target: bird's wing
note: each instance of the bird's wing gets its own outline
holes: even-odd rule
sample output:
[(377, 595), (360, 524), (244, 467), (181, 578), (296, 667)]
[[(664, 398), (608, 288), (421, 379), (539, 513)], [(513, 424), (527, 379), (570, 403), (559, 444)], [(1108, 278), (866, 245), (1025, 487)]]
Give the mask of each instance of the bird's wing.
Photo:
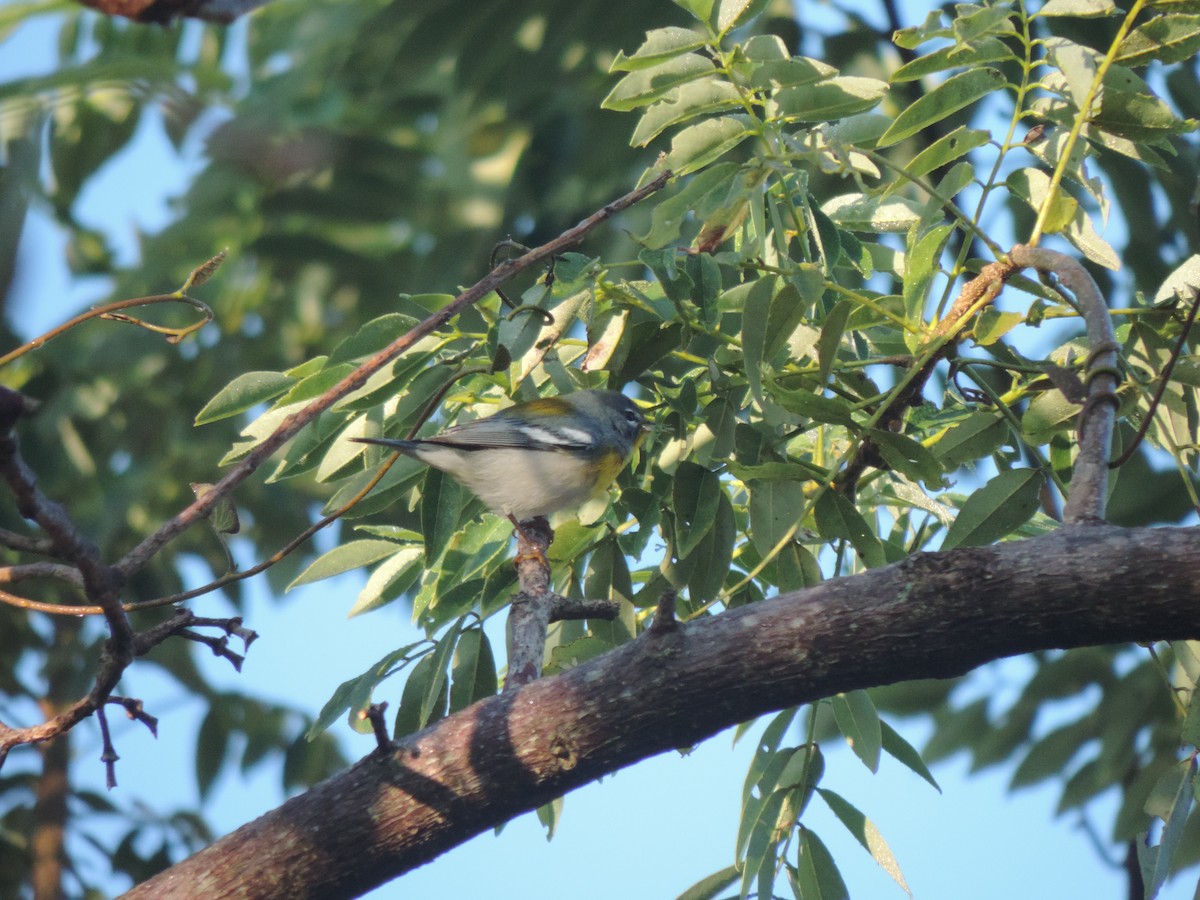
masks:
[(504, 410), (494, 415), (452, 427), (421, 442), (471, 450), (494, 448), (509, 448), (539, 450), (585, 450), (593, 446), (594, 441), (586, 431), (574, 427), (554, 424), (555, 417), (573, 412), (570, 406), (558, 398), (547, 398)]

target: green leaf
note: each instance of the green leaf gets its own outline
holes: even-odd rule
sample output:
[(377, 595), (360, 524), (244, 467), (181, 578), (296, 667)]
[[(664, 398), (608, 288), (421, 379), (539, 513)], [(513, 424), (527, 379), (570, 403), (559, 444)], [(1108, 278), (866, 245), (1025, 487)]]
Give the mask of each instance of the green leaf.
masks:
[(715, 112), (738, 107), (741, 102), (740, 95), (734, 85), (715, 76), (710, 76), (677, 87), (647, 109), (639, 121), (630, 140), (631, 146), (644, 146), (669, 127)]
[(647, 68), (631, 72), (623, 77), (602, 102), (602, 108), (620, 111), (629, 111), (661, 99), (676, 86), (707, 76), (714, 72), (713, 62), (695, 53), (688, 53)]
[(1038, 507), (1040, 491), (1044, 483), (1044, 477), (1039, 470), (1022, 468), (1002, 472), (969, 497), (948, 531), (941, 549), (950, 549), (962, 546), (984, 546), (1010, 534), (1031, 517)]
[(359, 567), (366, 566), (395, 553), (399, 548), (396, 542), (385, 540), (356, 540), (336, 547), (320, 556), (307, 567), (287, 586), (286, 590), (325, 579)]
[(904, 278), (903, 294), (906, 319), (911, 322), (917, 322), (921, 320), (926, 298), (926, 292), (934, 274), (937, 270), (940, 257), (946, 242), (955, 229), (950, 223), (931, 228), (925, 234), (918, 237), (915, 229), (910, 234), (908, 256)]
[(1181, 732), (1181, 743), (1195, 747), (1200, 747), (1200, 691), (1192, 690), (1187, 711)]
[(1085, 717), (1054, 729), (1034, 742), (1014, 771), (1010, 781), (1010, 789), (1014, 790), (1058, 778), (1080, 752), (1086, 743), (1094, 738), (1097, 732), (1097, 723), (1094, 717)]
[(671, 0), (678, 6), (691, 14), (699, 21), (703, 23), (707, 23), (710, 17), (714, 0)]
[(778, 355), (788, 349), (790, 341), (796, 330), (809, 316), (810, 312), (821, 299), (824, 292), (825, 282), (824, 274), (819, 266), (813, 263), (801, 263), (794, 266), (786, 282), (771, 299), (766, 325), (766, 333), (764, 341), (764, 359), (774, 361)]
[(740, 873), (737, 865), (730, 865), (700, 880), (684, 891), (678, 896), (676, 900), (714, 900), (737, 880)]
[(985, 66), (954, 75), (903, 110), (886, 133), (880, 138), (878, 146), (884, 148), (900, 142), (994, 92), (1007, 86), (1007, 79), (999, 70)]
[[(307, 740), (311, 741), (326, 730), (348, 710), (353, 714), (365, 709), (370, 702), (373, 690), (382, 681), (395, 672), (398, 665), (402, 668), (410, 661), (409, 656), (414, 649), (429, 642), (424, 640), (411, 643), (387, 654), (364, 673), (341, 683), (324, 706), (306, 734)], [(355, 719), (353, 724), (370, 729), (365, 722)]]
[(717, 24), (719, 34), (724, 35), (735, 28), (740, 27), (751, 21), (763, 12), (769, 4), (769, 0), (721, 0), (718, 9)]
[(850, 300), (842, 300), (835, 304), (826, 317), (817, 344), (819, 366), (818, 383), (824, 386), (835, 362), (848, 319), (855, 306)]
[(482, 628), (465, 629), (457, 643), (451, 672), (450, 711), (455, 712), (464, 708), (481, 699), (494, 695), (497, 690), (496, 664), (489, 640)]
[(730, 571), (737, 531), (732, 505), (727, 495), (721, 489), (715, 519), (695, 551), (696, 562), (688, 581), (688, 591), (693, 600), (704, 602), (718, 595)]
[(430, 468), (424, 481), (421, 502), (421, 530), (425, 538), (425, 557), (427, 566), (434, 567), (457, 529), (460, 512), (467, 491), (452, 477), (435, 468)]
[[(383, 349), (418, 324), (418, 320), (405, 314), (391, 313), (372, 320), (366, 323), (352, 336), (341, 342), (330, 355), (326, 366), (360, 359), (371, 355)], [(445, 295), (445, 302), (449, 303), (453, 299), (453, 295)]]
[(872, 773), (877, 773), (882, 745), (881, 723), (874, 704), (865, 690), (858, 690), (847, 693), (840, 693), (831, 698), (831, 704), (837, 725), (853, 751)]
[(210, 400), (196, 416), (194, 424), (199, 426), (231, 417), (285, 393), (296, 383), (296, 379), (278, 372), (256, 371), (239, 375)]
[(880, 719), (882, 749), (925, 780), (941, 793), (941, 789), (922, 758), (919, 752), (886, 722)]
[(1065, 237), (1091, 261), (1114, 271), (1119, 270), (1122, 265), (1120, 257), (1111, 246), (1099, 236), (1084, 208), (1080, 205), (1074, 218), (1064, 233)]
[(466, 621), (465, 616), (456, 621), (438, 640), (433, 653), (421, 662), (429, 661), (430, 676), (424, 688), (416, 731), (433, 721), (439, 719), (445, 714), (446, 690), (451, 656), (458, 642), (459, 633)]
[(1191, 782), (1195, 773), (1196, 761), (1190, 757), (1181, 761), (1156, 784), (1146, 804), (1146, 812), (1162, 820), (1163, 826), (1159, 844), (1153, 847), (1147, 846), (1145, 841), (1137, 841), (1138, 854), (1147, 900), (1153, 900), (1171, 872), (1173, 861), (1184, 834), (1184, 829), (1194, 798)]
[(731, 190), (731, 186), (738, 187), (735, 180), (739, 167), (737, 163), (727, 162), (714, 165), (684, 181), (681, 190), (657, 204), (651, 214), (651, 228), (644, 237), (638, 238), (639, 242), (652, 249), (662, 248), (677, 238), (685, 220), (695, 210), (699, 216), (702, 209), (716, 209), (723, 205)]
[(796, 877), (803, 900), (849, 900), (850, 895), (831, 854), (815, 832), (801, 826), (799, 830), (799, 840)]
[(920, 443), (909, 436), (879, 429), (870, 429), (868, 435), (890, 467), (913, 481), (920, 481), (932, 488), (940, 487), (942, 483), (943, 466), (938, 457)]
[(991, 35), (1009, 36), (1015, 34), (1015, 28), (1011, 20), (1016, 14), (1015, 10), (1005, 4), (975, 6), (965, 5), (956, 7), (957, 14), (952, 21), (952, 29), (956, 42), (960, 45), (968, 45), (978, 39)]
[(1200, 15), (1190, 14), (1168, 14), (1151, 19), (1129, 33), (1120, 45), (1115, 61), (1131, 66), (1144, 65), (1152, 61), (1168, 64), (1183, 62), (1194, 56), (1200, 49)]
[(1078, 416), (1080, 405), (1069, 400), (1059, 391), (1048, 391), (1041, 394), (1030, 403), (1021, 420), (1021, 432), (1024, 439), (1035, 447), (1049, 442), (1057, 434), (1070, 428)]
[(856, 427), (849, 401), (839, 397), (827, 397), (805, 390), (787, 390), (774, 383), (771, 387), (771, 395), (779, 404), (789, 411), (818, 422), (851, 427)]
[(230, 725), (227, 714), (221, 709), (221, 698), (217, 697), (204, 717), (197, 733), (195, 762), (198, 791), (201, 799), (206, 798), (223, 766), (228, 753), (230, 736)]
[(912, 898), (912, 893), (908, 886), (891, 850), (873, 822), (842, 797), (831, 790), (820, 788), (816, 789), (838, 819), (884, 870)]
[[(1025, 168), (1016, 171), (1009, 175), (1005, 182), (1010, 193), (1029, 204), (1035, 211), (1039, 211), (1050, 196), (1050, 177), (1039, 169)], [(1045, 229), (1046, 233), (1058, 233), (1066, 229), (1074, 219), (1079, 209), (1078, 202), (1060, 187), (1054, 193), (1046, 219)]]
[(949, 472), (966, 463), (976, 461), (994, 453), (1008, 439), (1010, 426), (1006, 420), (997, 413), (980, 410), (972, 413), (963, 421), (946, 430), (930, 448)]
[(723, 116), (687, 127), (673, 138), (670, 152), (662, 164), (677, 176), (685, 175), (703, 168), (733, 149), (753, 134), (750, 118), (744, 116)]
[(924, 149), (905, 167), (905, 171), (915, 177), (921, 177), (958, 159), (975, 149), (988, 143), (991, 139), (990, 132), (959, 126)]
[(801, 122), (820, 122), (836, 120), (873, 109), (888, 91), (888, 83), (872, 78), (853, 76), (839, 76), (811, 85), (783, 88), (775, 92), (772, 98), (783, 120)]
[(648, 31), (642, 44), (630, 57), (619, 51), (609, 70), (610, 72), (631, 71), (648, 68), (667, 60), (704, 46), (705, 40), (698, 34), (690, 29), (671, 26)]
[(854, 548), (867, 568), (883, 565), (886, 561), (882, 545), (874, 532), (853, 503), (842, 494), (833, 490), (826, 490), (815, 503), (814, 512), (817, 530), (823, 539), (830, 540), (847, 539)]
[[(393, 729), (393, 738), (398, 739), (418, 731), (422, 727), (420, 720), (428, 687), (434, 676), (432, 654), (426, 654), (417, 661), (405, 682), (399, 707), (396, 711)], [(434, 702), (433, 706), (438, 707), (438, 698)], [(445, 690), (444, 679), (442, 685)]]
[(692, 462), (684, 461), (679, 466), (675, 474), (673, 489), (673, 507), (675, 515), (675, 551), (678, 559), (689, 557), (714, 524), (719, 502), (723, 492), (718, 475)]
[(821, 205), (821, 211), (840, 226), (852, 231), (871, 233), (895, 233), (907, 231), (921, 219), (922, 204), (906, 197), (869, 197), (858, 193), (835, 196)]
[(557, 825), (560, 819), (564, 805), (564, 798), (559, 797), (539, 807), (536, 811), (539, 821), (546, 830), (546, 841), (551, 841), (556, 833)]
[(958, 44), (946, 46), (918, 58), (902, 66), (892, 74), (890, 81), (894, 84), (916, 80), (938, 72), (950, 69), (981, 65), (992, 62), (1013, 61), (1017, 57), (1004, 41), (994, 37), (985, 37), (968, 45)]
[(1048, 0), (1036, 14), (1041, 16), (1054, 17), (1075, 17), (1079, 18), (1098, 17), (1113, 15), (1119, 12), (1112, 0)]
[(754, 399), (761, 407), (764, 401), (762, 382), (762, 369), (768, 332), (769, 313), (779, 281), (771, 275), (740, 286), (726, 293), (727, 299), (739, 301), (742, 311), (742, 347), (745, 373)]
[(1148, 90), (1122, 90), (1109, 87), (1106, 79), (1099, 112), (1091, 118), (1091, 123), (1100, 129), (1137, 142), (1148, 141), (1180, 134), (1193, 130), (1195, 124), (1178, 118), (1162, 100)]
[[(977, 317), (971, 331), (972, 340), (979, 346), (988, 346), (999, 340), (1015, 327), (1024, 321), (1024, 315), (1016, 312), (1004, 312), (992, 306), (981, 311)], [(1046, 233), (1053, 233), (1052, 229), (1047, 226)]]
[(372, 572), (347, 614), (347, 618), (352, 618), (380, 607), (397, 599), (413, 586), (421, 572), (424, 553), (423, 547), (414, 545), (402, 548)]
[(794, 481), (759, 481), (751, 485), (749, 507), (751, 540), (759, 553), (765, 556), (795, 527), (804, 508), (804, 493), (802, 484)]

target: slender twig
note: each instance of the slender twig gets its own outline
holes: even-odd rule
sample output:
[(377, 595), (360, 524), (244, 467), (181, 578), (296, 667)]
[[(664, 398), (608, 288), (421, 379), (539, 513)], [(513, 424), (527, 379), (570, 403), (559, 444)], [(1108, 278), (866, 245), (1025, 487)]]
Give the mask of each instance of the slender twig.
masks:
[(11, 584), (30, 579), (39, 578), (49, 578), (67, 582), (75, 587), (82, 587), (83, 581), (78, 569), (61, 563), (41, 562), (0, 567), (0, 584)]
[[(344, 504), (311, 526), (271, 556), (249, 569), (229, 572), (219, 578), (200, 587), (176, 594), (147, 600), (125, 603), (122, 607), (126, 613), (173, 605), (217, 590), (229, 584), (250, 578), (273, 566), (300, 547), (317, 532), (331, 524), (359, 503), (379, 482), (398, 458), (397, 454), (385, 462), (366, 485)], [(86, 616), (102, 614), (104, 610), (100, 606), (62, 604), (37, 601), (0, 591), (0, 602), (20, 608), (56, 615)]]
[[(0, 357), (0, 367), (7, 364), (85, 322), (95, 318), (100, 318), (132, 324), (167, 336), (168, 342), (177, 343), (188, 335), (198, 330), (213, 319), (213, 312), (206, 304), (180, 292), (147, 296), (123, 300), (90, 309)], [(125, 314), (121, 310), (165, 303), (183, 303), (191, 306), (201, 313), (201, 320), (181, 328), (155, 325)]]
[(105, 764), (106, 774), (106, 786), (110, 790), (116, 787), (115, 764), (120, 758), (116, 752), (112, 742), (104, 706), (100, 705), (95, 711), (102, 737), (102, 748), (101, 761)]
[(37, 538), (21, 534), (0, 528), (0, 544), (13, 550), (20, 552), (42, 555), (49, 555), (52, 551), (52, 544), (47, 538)]
[(141, 722), (147, 727), (153, 737), (157, 737), (158, 718), (145, 712), (143, 702), (139, 699), (114, 695), (110, 695), (106, 702), (111, 705), (118, 705), (124, 708), (127, 716), (130, 720)]
[(1110, 469), (1118, 468), (1129, 460), (1139, 447), (1153, 421), (1155, 414), (1169, 384), (1172, 372), (1183, 350), (1200, 308), (1200, 289), (1193, 289), (1193, 301), (1178, 339), (1159, 376), (1159, 383), (1131, 443), (1119, 457), (1108, 464)]
[(618, 601), (606, 600), (572, 599), (556, 594), (551, 594), (552, 603), (549, 618), (550, 623), (561, 621), (593, 619), (612, 621), (620, 615), (620, 605)]

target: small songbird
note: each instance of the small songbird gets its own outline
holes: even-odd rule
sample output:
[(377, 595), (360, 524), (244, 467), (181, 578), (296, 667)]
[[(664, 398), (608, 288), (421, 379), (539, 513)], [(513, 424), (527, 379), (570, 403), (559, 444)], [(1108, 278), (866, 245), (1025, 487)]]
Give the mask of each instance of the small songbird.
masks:
[(412, 440), (354, 438), (359, 442), (386, 446), (446, 472), (481, 498), (494, 512), (509, 517), (519, 529), (519, 521), (576, 508), (607, 490), (649, 428), (644, 414), (633, 401), (616, 390), (583, 390), (561, 396), (530, 401), (506, 408), (492, 416), (456, 425), (432, 437)]

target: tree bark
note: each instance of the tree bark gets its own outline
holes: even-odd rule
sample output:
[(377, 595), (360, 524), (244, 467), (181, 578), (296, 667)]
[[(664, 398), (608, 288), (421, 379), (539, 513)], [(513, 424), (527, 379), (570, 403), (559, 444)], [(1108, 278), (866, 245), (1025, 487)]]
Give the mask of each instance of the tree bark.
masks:
[(339, 898), (358, 895), (431, 859), (471, 837), (591, 780), (659, 752), (696, 743), (728, 726), (764, 713), (846, 691), (919, 678), (957, 676), (996, 658), (1032, 651), (1121, 642), (1200, 638), (1200, 529), (1127, 530), (1105, 525), (1078, 525), (1031, 540), (914, 556), (899, 563), (672, 628), (652, 629), (638, 639), (568, 672), (489, 698), (412, 736), (387, 753), (379, 751), (128, 893), (128, 898), (239, 897)]
[(94, 8), (107, 15), (128, 18), (145, 23), (169, 24), (179, 18), (188, 17), (228, 24), (240, 16), (264, 4), (270, 0), (78, 0), (84, 5)]

